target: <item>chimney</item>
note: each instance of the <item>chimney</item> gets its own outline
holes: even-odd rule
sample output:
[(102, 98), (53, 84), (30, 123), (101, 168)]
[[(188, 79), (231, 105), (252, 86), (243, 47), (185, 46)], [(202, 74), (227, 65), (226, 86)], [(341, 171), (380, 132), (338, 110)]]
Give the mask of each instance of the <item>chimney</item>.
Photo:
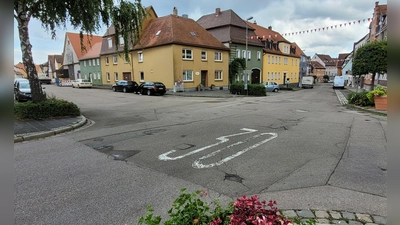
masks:
[(269, 26), (268, 29), (272, 30), (272, 26)]
[(173, 10), (173, 15), (176, 16), (178, 15), (178, 11), (176, 7), (174, 7)]
[(216, 14), (217, 16), (220, 15), (220, 8), (216, 8)]
[(376, 1), (375, 3), (375, 7), (378, 7), (379, 5), (379, 1)]
[(188, 18), (188, 14), (182, 14), (183, 19), (184, 18)]
[(253, 23), (254, 24), (258, 25), (257, 24), (256, 20), (255, 19)]

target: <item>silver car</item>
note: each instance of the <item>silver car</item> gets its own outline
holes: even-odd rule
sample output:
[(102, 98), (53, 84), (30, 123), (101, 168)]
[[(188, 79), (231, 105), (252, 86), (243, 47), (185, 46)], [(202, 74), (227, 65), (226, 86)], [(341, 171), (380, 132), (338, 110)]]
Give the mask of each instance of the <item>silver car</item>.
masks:
[(276, 82), (264, 82), (263, 85), (264, 83), (267, 92), (278, 92), (280, 89), (279, 84)]

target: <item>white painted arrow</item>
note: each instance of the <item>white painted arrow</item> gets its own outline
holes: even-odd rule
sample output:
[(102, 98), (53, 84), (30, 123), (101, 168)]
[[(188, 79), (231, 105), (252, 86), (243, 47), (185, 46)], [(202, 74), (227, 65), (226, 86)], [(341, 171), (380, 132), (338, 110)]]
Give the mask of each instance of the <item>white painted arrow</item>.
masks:
[(229, 141), (228, 137), (230, 137), (242, 135), (256, 132), (257, 130), (245, 128), (240, 129), (247, 132), (245, 132), (234, 134), (223, 136), (216, 138), (219, 142), (194, 150), (183, 155), (178, 156), (174, 157), (169, 157), (168, 155), (172, 153), (176, 152), (176, 150), (171, 150), (165, 153), (158, 156), (159, 160), (167, 161), (170, 160), (175, 160), (180, 159), (185, 157), (202, 151), (207, 149)]
[[(249, 138), (248, 138), (244, 141), (240, 141), (223, 148), (215, 151), (196, 160), (192, 165), (192, 167), (201, 169), (202, 168), (209, 168), (214, 166), (218, 166), (235, 158), (236, 157), (241, 155), (248, 151), (261, 145), (277, 137), (277, 133), (260, 133), (262, 134), (255, 135)], [(218, 162), (205, 165), (201, 163), (201, 160), (203, 160), (211, 157), (214, 156), (220, 152), (229, 148), (235, 146), (245, 143), (251, 140), (256, 138), (267, 134), (271, 135), (271, 137), (264, 140), (253, 145), (238, 152), (219, 161)]]

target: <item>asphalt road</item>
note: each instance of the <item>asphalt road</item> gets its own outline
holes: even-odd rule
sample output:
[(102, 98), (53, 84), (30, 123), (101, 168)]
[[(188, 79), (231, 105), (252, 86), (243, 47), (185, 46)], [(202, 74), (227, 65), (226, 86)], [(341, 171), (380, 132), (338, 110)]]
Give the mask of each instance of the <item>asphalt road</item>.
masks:
[(242, 195), (259, 194), (260, 198), (277, 200), (279, 209), (300, 209), (345, 210), (386, 216), (387, 192), (387, 158), (387, 119), (383, 117), (349, 110), (341, 105), (330, 85), (321, 84), (313, 88), (292, 92), (278, 92), (265, 97), (222, 98), (183, 97), (170, 95), (160, 96), (144, 96), (101, 89), (74, 89), (67, 87), (46, 86), (47, 94), (75, 102), (92, 124), (75, 131), (44, 139), (15, 144), (16, 178), (15, 216), (17, 224), (136, 224), (139, 217), (144, 215), (147, 205), (153, 205), (157, 214), (164, 214), (170, 207), (172, 202), (179, 194), (179, 190), (184, 187), (191, 191), (201, 189), (209, 190), (211, 198), (219, 197), (225, 203)]

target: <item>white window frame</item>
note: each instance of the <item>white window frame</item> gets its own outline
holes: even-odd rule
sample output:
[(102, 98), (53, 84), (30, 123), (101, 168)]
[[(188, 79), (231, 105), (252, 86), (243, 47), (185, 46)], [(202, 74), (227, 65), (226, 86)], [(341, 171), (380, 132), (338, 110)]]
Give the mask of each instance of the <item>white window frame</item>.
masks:
[(274, 64), (274, 61), (275, 57), (273, 55), (272, 58), (271, 56), (272, 60), (271, 64)]
[(115, 81), (116, 81), (120, 80), (118, 79), (119, 77), (118, 76), (118, 72), (114, 72)]
[(139, 52), (138, 53), (138, 62), (143, 62), (143, 52), (141, 51)]
[(108, 65), (109, 65), (109, 56), (105, 56), (105, 64)]
[(115, 54), (113, 56), (113, 64), (118, 64), (118, 56), (119, 55)]
[(257, 51), (257, 60), (260, 61), (261, 59), (261, 51)]
[(99, 64), (100, 66), (100, 61), (98, 57), (96, 60), (98, 66)]
[(183, 77), (183, 81), (193, 81), (193, 71), (191, 70), (183, 70), (182, 77)]
[(214, 75), (214, 80), (223, 80), (223, 71), (221, 70), (215, 70)]
[(109, 50), (111, 47), (112, 49), (112, 38), (109, 38), (107, 39), (108, 45)]
[(120, 46), (124, 46), (124, 39), (122, 35), (120, 35), (119, 38), (119, 42)]
[(92, 63), (94, 67), (96, 64), (96, 60), (94, 59), (92, 59)]
[(222, 52), (215, 52), (214, 57), (214, 61), (218, 61), (219, 62), (223, 61), (222, 58)]
[(247, 53), (247, 59), (250, 60), (251, 60), (251, 51), (248, 50)]
[(88, 60), (88, 66), (92, 66), (91, 61), (92, 60)]
[(144, 82), (144, 72), (142, 71), (139, 72), (140, 78), (140, 82)]
[(241, 51), (242, 50), (238, 49), (236, 51), (236, 58), (240, 58), (240, 57), (241, 53), (240, 55)]
[(191, 49), (182, 49), (182, 59), (185, 60), (193, 60), (193, 50)]
[(246, 56), (246, 50), (242, 50), (242, 58), (245, 58)]
[(110, 73), (108, 72), (106, 72), (107, 81), (110, 81)]
[(268, 55), (268, 64), (270, 64), (270, 55)]
[(206, 50), (202, 50), (201, 53), (201, 60), (203, 61), (207, 61), (207, 51)]
[(84, 60), (83, 63), (86, 68), (86, 60)]

